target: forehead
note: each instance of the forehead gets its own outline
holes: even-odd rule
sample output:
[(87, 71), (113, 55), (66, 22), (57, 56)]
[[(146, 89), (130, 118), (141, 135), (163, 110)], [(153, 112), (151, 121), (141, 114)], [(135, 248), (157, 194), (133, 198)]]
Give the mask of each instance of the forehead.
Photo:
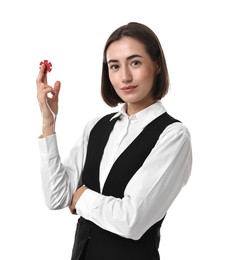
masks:
[(119, 40), (115, 41), (112, 43), (111, 43), (106, 52), (107, 60), (114, 59), (118, 59), (125, 58), (134, 54), (137, 54), (143, 56), (148, 55), (143, 44), (137, 40), (131, 37), (124, 37)]

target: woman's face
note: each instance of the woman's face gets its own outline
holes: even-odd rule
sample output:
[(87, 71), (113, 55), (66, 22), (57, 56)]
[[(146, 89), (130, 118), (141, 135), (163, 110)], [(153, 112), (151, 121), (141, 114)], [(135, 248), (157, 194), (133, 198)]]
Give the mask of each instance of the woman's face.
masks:
[(127, 113), (130, 115), (139, 111), (156, 102), (153, 98), (151, 89), (153, 87), (159, 71), (158, 64), (152, 61), (152, 60), (146, 51), (143, 44), (133, 38), (129, 37), (125, 37), (121, 39), (110, 44), (108, 48), (106, 53), (107, 57), (109, 76), (111, 82), (115, 90), (118, 95), (127, 105)]

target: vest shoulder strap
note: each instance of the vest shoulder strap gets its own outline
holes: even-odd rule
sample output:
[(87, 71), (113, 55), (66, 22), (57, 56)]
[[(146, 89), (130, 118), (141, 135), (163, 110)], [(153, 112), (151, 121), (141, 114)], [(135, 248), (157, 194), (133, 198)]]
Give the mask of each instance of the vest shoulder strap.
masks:
[(100, 192), (99, 177), (99, 168), (103, 153), (105, 147), (108, 140), (110, 134), (114, 126), (114, 125), (119, 118), (120, 117), (114, 118), (112, 121), (111, 118), (117, 113), (112, 113), (107, 115), (100, 119), (92, 129), (90, 133), (89, 138), (85, 163), (82, 175), (82, 182), (89, 188), (95, 191)]

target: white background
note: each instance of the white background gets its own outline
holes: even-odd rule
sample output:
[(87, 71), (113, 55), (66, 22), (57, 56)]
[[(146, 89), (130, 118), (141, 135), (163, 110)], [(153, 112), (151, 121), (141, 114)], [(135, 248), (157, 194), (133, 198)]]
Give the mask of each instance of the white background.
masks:
[(0, 259), (7, 260), (15, 259), (32, 260), (66, 260), (70, 258), (77, 218), (70, 214), (69, 210), (49, 211), (44, 204), (40, 181), (38, 139), (41, 121), (36, 95), (35, 81), (41, 60), (47, 59), (53, 62), (53, 70), (49, 75), (49, 82), (52, 86), (56, 79), (62, 82), (60, 101), (60, 110), (57, 126), (60, 153), (64, 158), (75, 140), (79, 137), (86, 122), (94, 117), (108, 113), (111, 109), (104, 104), (100, 97), (100, 82), (103, 47), (107, 38), (114, 29), (133, 20), (144, 23), (153, 29), (161, 41), (167, 60), (171, 81), (170, 93), (162, 100), (170, 114), (180, 119), (190, 130), (192, 137), (194, 161), (192, 175), (188, 184), (179, 195), (169, 211), (162, 227), (162, 236), (160, 250), (162, 260), (209, 260), (214, 259), (229, 260), (228, 239), (229, 225), (228, 200), (229, 196), (228, 187), (228, 147), (229, 143), (228, 134), (228, 66), (229, 50), (228, 27), (229, 21), (227, 1), (219, 0), (161, 1), (133, 0), (99, 1), (47, 0), (1, 0), (0, 5), (0, 116), (1, 120), (0, 133), (0, 198), (1, 202), (0, 223)]

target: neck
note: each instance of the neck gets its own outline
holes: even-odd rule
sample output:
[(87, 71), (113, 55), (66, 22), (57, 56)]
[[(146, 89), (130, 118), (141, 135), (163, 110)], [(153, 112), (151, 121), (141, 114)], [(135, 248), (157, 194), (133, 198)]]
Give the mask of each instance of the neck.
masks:
[(152, 100), (152, 101), (147, 103), (141, 104), (126, 103), (126, 113), (130, 116), (137, 113), (153, 104), (157, 102), (157, 100)]

